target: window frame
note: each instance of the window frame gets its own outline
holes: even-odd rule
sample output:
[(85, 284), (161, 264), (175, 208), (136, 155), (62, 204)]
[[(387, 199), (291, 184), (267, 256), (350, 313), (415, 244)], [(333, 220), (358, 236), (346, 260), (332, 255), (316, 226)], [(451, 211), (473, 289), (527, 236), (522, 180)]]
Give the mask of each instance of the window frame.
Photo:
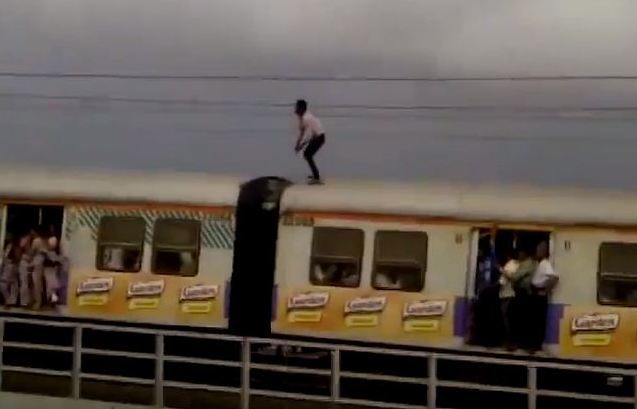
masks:
[[(629, 282), (633, 282), (637, 283), (637, 265), (634, 274), (608, 273), (604, 273), (602, 270), (602, 254), (606, 246), (610, 245), (633, 246), (637, 252), (637, 242), (606, 241), (599, 243), (598, 250), (598, 258), (596, 288), (597, 302), (600, 305), (608, 306), (631, 307), (637, 307), (637, 302), (631, 303), (632, 302), (614, 300), (608, 301), (603, 300), (601, 296), (601, 291), (602, 283), (610, 281), (616, 283)], [(610, 279), (606, 278), (610, 275)]]
[[(168, 217), (166, 218), (158, 218), (154, 221), (153, 228), (153, 237), (151, 245), (151, 263), (150, 270), (151, 274), (166, 276), (183, 277), (196, 277), (199, 273), (202, 238), (202, 224), (201, 220), (195, 219), (178, 218), (172, 217)], [(197, 242), (196, 246), (183, 246), (180, 248), (172, 246), (158, 246), (157, 229), (157, 225), (165, 221), (172, 222), (187, 223), (196, 224), (197, 228)], [(195, 255), (194, 260), (194, 273), (191, 275), (174, 274), (161, 272), (158, 272), (156, 268), (156, 257), (158, 250), (178, 252), (183, 251), (194, 251)]]
[[(429, 236), (426, 231), (418, 230), (381, 229), (376, 231), (374, 235), (374, 252), (372, 260), (371, 279), (371, 285), (375, 290), (382, 291), (397, 291), (409, 293), (418, 293), (424, 291), (426, 280), (426, 274), (428, 269), (429, 257)], [(422, 264), (416, 260), (398, 260), (394, 262), (379, 260), (379, 249), (382, 233), (415, 234), (424, 236), (425, 240), (425, 246), (424, 263)], [(420, 284), (418, 288), (413, 290), (386, 288), (380, 287), (376, 285), (376, 277), (378, 273), (377, 268), (378, 265), (394, 265), (402, 267), (416, 265), (420, 267)]]
[[(361, 228), (345, 226), (313, 226), (312, 231), (312, 236), (309, 263), (309, 281), (311, 285), (324, 287), (347, 288), (360, 288), (362, 280), (362, 274), (365, 250), (365, 231)], [(356, 232), (356, 234), (360, 236), (360, 254), (357, 256), (337, 256), (315, 255), (316, 237), (316, 230), (346, 230)], [(317, 259), (327, 262), (336, 262), (334, 263), (346, 262), (354, 260), (357, 268), (356, 270), (357, 280), (354, 285), (323, 284), (316, 281), (313, 274), (315, 265), (317, 264)]]
[[(98, 271), (120, 273), (139, 273), (142, 269), (144, 254), (146, 227), (146, 221), (143, 217), (123, 215), (106, 215), (99, 218), (96, 244), (95, 267)], [(103, 242), (101, 238), (103, 229), (104, 229), (103, 221), (110, 219), (138, 220), (142, 222), (143, 233), (141, 237), (141, 242), (137, 244), (118, 242)], [(107, 246), (139, 250), (139, 256), (140, 260), (138, 269), (134, 270), (118, 270), (105, 268), (102, 258), (104, 254), (103, 249)]]

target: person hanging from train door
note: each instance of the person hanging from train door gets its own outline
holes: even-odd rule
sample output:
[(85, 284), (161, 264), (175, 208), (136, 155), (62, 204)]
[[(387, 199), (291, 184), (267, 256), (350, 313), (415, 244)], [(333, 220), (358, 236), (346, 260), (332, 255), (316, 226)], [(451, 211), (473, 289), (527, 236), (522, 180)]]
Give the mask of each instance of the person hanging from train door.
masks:
[(33, 259), (33, 255), (32, 244), (36, 236), (35, 230), (31, 230), (27, 234), (21, 235), (19, 240), (20, 254), (20, 259), (18, 264), (19, 284), (19, 300), (20, 306), (25, 308), (30, 306), (32, 302), (31, 288), (32, 282), (32, 268), (31, 264)]
[(528, 239), (521, 242), (518, 251), (518, 265), (514, 272), (508, 276), (514, 291), (514, 298), (511, 302), (510, 307), (509, 314), (511, 318), (511, 342), (510, 349), (515, 349), (518, 347), (524, 348), (528, 350), (530, 343), (528, 334), (529, 332), (529, 318), (531, 314), (530, 310), (532, 306), (531, 297), (532, 293), (531, 284), (532, 277), (537, 267), (537, 262), (533, 256), (533, 247)]
[(18, 300), (18, 289), (19, 285), (18, 274), (18, 267), (21, 255), (20, 250), (19, 240), (12, 239), (5, 248), (1, 269), (0, 284), (0, 290), (2, 294), (4, 305), (7, 307), (11, 307), (16, 305)]
[(43, 303), (44, 287), (45, 282), (44, 273), (46, 258), (47, 243), (46, 242), (43, 234), (39, 234), (33, 239), (31, 247), (32, 255), (30, 266), (30, 276), (32, 283), (32, 290), (31, 294), (32, 304), (32, 309), (37, 310), (41, 309)]
[(504, 347), (509, 351), (514, 351), (516, 347), (513, 330), (514, 320), (513, 308), (515, 293), (513, 288), (512, 281), (516, 274), (520, 264), (518, 260), (519, 256), (518, 251), (514, 248), (510, 248), (507, 255), (504, 266), (500, 268), (500, 277), (499, 281), (500, 287), (499, 291), (500, 303), (504, 333)]
[(309, 184), (321, 184), (320, 174), (315, 162), (314, 157), (325, 143), (325, 132), (321, 122), (318, 118), (309, 111), (307, 102), (301, 99), (296, 101), (295, 108), (295, 114), (298, 118), (299, 122), (299, 134), (295, 146), (295, 151), (299, 152), (303, 149), (303, 155), (309, 166), (312, 173), (308, 178)]
[(499, 344), (498, 340), (499, 326), (493, 318), (500, 315), (500, 311), (498, 274), (498, 264), (495, 249), (495, 229), (481, 236), (478, 244), (477, 267), (475, 283), (475, 298), (473, 303), (471, 325), (471, 339), (470, 343), (486, 347), (493, 347)]
[(59, 288), (59, 279), (58, 277), (62, 259), (59, 252), (59, 245), (57, 237), (55, 235), (51, 235), (46, 241), (43, 251), (45, 256), (43, 263), (43, 277), (47, 303), (53, 306), (57, 304), (59, 299), (57, 292)]
[(480, 297), (480, 294), (492, 288), (495, 281), (495, 277), (494, 273), (497, 267), (497, 259), (495, 251), (495, 240), (492, 234), (482, 238), (479, 244), (478, 253), (478, 258), (476, 282), (475, 290), (476, 296)]
[(528, 342), (529, 352), (535, 352), (541, 350), (545, 339), (549, 297), (551, 292), (556, 286), (559, 279), (559, 275), (553, 267), (549, 259), (548, 242), (542, 241), (537, 245), (536, 252), (536, 257), (537, 265), (531, 279), (531, 292), (529, 302)]

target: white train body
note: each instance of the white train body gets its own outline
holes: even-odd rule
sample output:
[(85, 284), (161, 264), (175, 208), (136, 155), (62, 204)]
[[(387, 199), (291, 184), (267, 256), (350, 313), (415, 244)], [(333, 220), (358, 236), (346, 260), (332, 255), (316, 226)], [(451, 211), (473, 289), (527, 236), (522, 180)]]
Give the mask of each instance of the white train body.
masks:
[[(637, 264), (637, 223), (637, 194), (597, 190), (551, 189), (422, 183), (416, 184), (337, 182), (321, 186), (291, 186), (284, 190), (279, 205), (264, 201), (261, 207), (280, 211), (274, 271), (253, 271), (248, 274), (273, 274), (274, 289), (251, 289), (273, 293), (272, 333), (428, 347), (464, 348), (470, 321), (480, 231), (543, 232), (550, 242), (550, 260), (561, 278), (550, 300), (545, 344), (548, 351), (558, 357), (626, 361), (637, 360)], [(242, 186), (240, 179), (189, 174), (100, 172), (6, 168), (0, 174), (0, 197), (3, 243), (15, 238), (14, 226), (34, 227), (16, 220), (36, 208), (42, 214), (62, 213), (58, 225), (62, 252), (68, 261), (68, 271), (60, 276), (61, 302), (40, 312), (75, 317), (222, 328), (228, 328), (233, 262), (235, 247), (235, 212)], [(381, 276), (392, 269), (406, 273), (407, 288), (383, 283)], [(118, 260), (118, 267), (105, 269), (103, 263)], [(250, 305), (255, 309), (269, 309), (270, 305)], [(341, 279), (336, 286), (327, 276)], [(623, 264), (626, 271), (615, 271)]]

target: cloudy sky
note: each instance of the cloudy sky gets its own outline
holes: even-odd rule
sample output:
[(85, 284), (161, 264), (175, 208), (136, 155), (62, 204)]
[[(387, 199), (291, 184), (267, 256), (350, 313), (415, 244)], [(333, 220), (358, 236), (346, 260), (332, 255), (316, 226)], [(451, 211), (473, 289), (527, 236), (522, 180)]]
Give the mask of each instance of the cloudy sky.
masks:
[[(631, 0), (157, 0), (1, 0), (0, 9), (0, 161), (117, 168), (189, 170), (249, 175), (276, 174), (300, 180), (306, 172), (305, 165), (292, 153), (293, 123), (288, 105), (297, 97), (306, 97), (325, 122), (329, 143), (317, 159), (327, 178), (444, 179), (471, 181), (601, 186), (637, 189), (637, 79), (538, 81), (420, 81), (424, 78), (575, 76), (637, 76), (637, 2)], [(92, 77), (61, 77), (57, 74), (99, 74)], [(314, 80), (282, 81), (282, 77), (310, 77)], [(416, 79), (412, 81), (385, 81), (381, 78)], [(221, 80), (210, 76), (249, 77)], [(21, 74), (45, 74), (29, 78)]]

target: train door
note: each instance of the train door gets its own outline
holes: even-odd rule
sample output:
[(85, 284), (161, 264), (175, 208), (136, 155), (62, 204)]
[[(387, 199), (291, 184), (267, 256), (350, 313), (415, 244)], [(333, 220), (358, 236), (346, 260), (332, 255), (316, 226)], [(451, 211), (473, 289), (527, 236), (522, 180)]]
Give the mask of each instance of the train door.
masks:
[[(26, 243), (19, 244), (19, 240), (29, 235), (32, 239), (40, 237), (45, 239), (54, 236), (60, 240), (64, 215), (64, 206), (12, 204), (8, 204), (3, 208), (2, 237), (3, 249), (8, 250), (11, 243), (11, 250), (7, 254), (12, 258), (12, 262), (17, 262), (14, 257), (18, 257), (19, 252), (18, 248)], [(30, 306), (37, 309), (59, 305), (59, 299), (64, 299), (64, 293), (54, 289), (53, 296), (49, 297), (43, 287), (39, 287), (42, 291), (38, 296), (37, 287), (32, 283), (29, 292), (22, 291), (30, 286), (20, 288), (18, 293), (18, 281), (9, 280), (8, 287), (3, 287), (0, 302), (5, 305), (12, 306), (19, 305), (25, 307)], [(19, 278), (20, 285), (26, 283), (25, 278)], [(58, 280), (65, 280), (58, 277)]]
[(284, 179), (275, 177), (264, 177), (245, 183), (241, 188), (236, 209), (233, 266), (230, 288), (229, 319), (229, 327), (232, 332), (245, 336), (268, 336), (271, 329), (273, 290), (279, 219), (279, 207), (281, 195), (290, 182)]
[(21, 235), (27, 234), (32, 231), (41, 235), (49, 236), (53, 235), (60, 239), (65, 207), (53, 205), (37, 205), (9, 204), (6, 210), (5, 237), (5, 241), (16, 239)]
[(498, 227), (476, 229), (473, 236), (470, 268), (467, 279), (467, 298), (471, 300), (471, 318), (469, 336), (469, 343), (482, 346), (491, 347), (504, 346), (507, 342), (507, 335), (511, 330), (509, 323), (512, 318), (508, 316), (503, 307), (503, 300), (515, 295), (512, 284), (501, 280), (502, 270), (512, 258), (519, 261), (520, 256), (531, 259), (535, 257), (536, 249), (540, 242), (545, 242), (551, 246), (552, 242), (551, 232), (542, 230), (518, 228), (499, 228)]

